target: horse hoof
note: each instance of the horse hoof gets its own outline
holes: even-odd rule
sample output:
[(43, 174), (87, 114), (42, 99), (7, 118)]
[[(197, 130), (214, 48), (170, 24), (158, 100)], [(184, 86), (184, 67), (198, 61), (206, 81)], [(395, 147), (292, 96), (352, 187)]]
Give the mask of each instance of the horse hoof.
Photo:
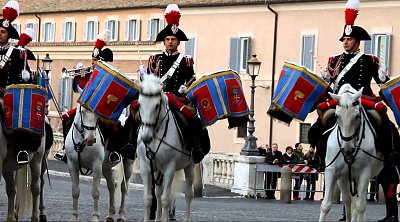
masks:
[(107, 217), (105, 220), (105, 222), (114, 222), (114, 219), (111, 217)]
[(125, 222), (125, 219), (123, 218), (119, 218), (118, 217), (117, 222)]
[(47, 222), (47, 218), (46, 215), (40, 215), (39, 217), (39, 221), (42, 222)]

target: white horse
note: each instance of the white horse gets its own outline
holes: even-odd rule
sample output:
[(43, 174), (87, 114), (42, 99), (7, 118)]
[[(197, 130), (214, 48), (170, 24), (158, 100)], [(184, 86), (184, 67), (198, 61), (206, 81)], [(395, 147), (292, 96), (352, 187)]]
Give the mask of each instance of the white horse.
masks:
[(348, 84), (344, 84), (341, 88), (338, 95), (330, 94), (332, 98), (336, 100), (338, 104), (335, 113), (337, 121), (330, 134), (328, 139), (326, 161), (327, 166), (325, 170), (325, 195), (321, 205), (320, 221), (325, 221), (328, 213), (332, 205), (332, 196), (335, 185), (337, 184), (342, 194), (342, 198), (345, 205), (347, 221), (361, 221), (365, 221), (366, 201), (366, 194), (370, 178), (377, 175), (383, 167), (383, 155), (375, 149), (376, 134), (368, 118), (364, 109), (361, 105), (361, 101), (362, 89), (357, 91)]
[[(5, 136), (2, 125), (0, 126), (0, 178), (2, 172), (6, 186), (6, 191), (8, 198), (8, 206), (7, 221), (23, 220), (26, 213), (31, 209), (32, 212), (31, 217), (31, 221), (46, 221), (45, 207), (44, 206), (43, 199), (44, 173), (47, 168), (46, 160), (49, 150), (45, 148), (46, 132), (41, 139), (40, 145), (36, 152), (29, 151), (29, 163), (26, 165), (18, 165), (16, 160), (17, 158), (17, 153), (14, 141), (8, 140)], [(17, 171), (17, 179), (14, 178), (14, 172)], [(32, 193), (28, 193), (29, 189)], [(1, 120), (1, 125), (4, 123)]]
[[(173, 115), (168, 105), (168, 98), (163, 94), (161, 83), (159, 78), (152, 75), (146, 75), (143, 80), (139, 97), (139, 111), (141, 120), (141, 124), (138, 135), (137, 148), (137, 154), (140, 164), (140, 171), (144, 186), (144, 221), (148, 221), (152, 197), (151, 192), (152, 181), (156, 181), (156, 190), (157, 204), (156, 221), (160, 220), (164, 221), (168, 221), (168, 213), (173, 197), (171, 197), (171, 187), (175, 172), (183, 168), (186, 181), (186, 190), (185, 194), (186, 200), (186, 206), (185, 221), (190, 221), (191, 203), (193, 196), (194, 164), (190, 154), (185, 148), (179, 134), (179, 130)], [(156, 179), (162, 174), (161, 181)]]
[[(122, 184), (116, 184), (113, 175), (112, 168), (117, 164), (111, 164), (108, 160), (109, 152), (105, 148), (107, 144), (99, 130), (98, 123), (98, 119), (93, 112), (86, 109), (82, 106), (78, 104), (77, 111), (73, 124), (67, 135), (65, 142), (65, 149), (68, 160), (68, 167), (72, 182), (72, 189), (73, 205), (71, 221), (76, 221), (78, 217), (78, 200), (80, 191), (79, 186), (79, 173), (85, 174), (92, 173), (93, 177), (92, 194), (94, 202), (94, 209), (92, 221), (98, 221), (100, 216), (99, 208), (98, 204), (100, 193), (99, 189), (100, 185), (100, 180), (103, 174), (106, 180), (109, 193), (109, 213), (105, 221), (113, 221), (113, 216), (115, 213), (115, 203), (120, 203), (119, 217), (118, 221), (125, 221), (125, 196), (128, 190), (129, 178), (133, 170), (133, 160), (125, 160), (120, 163), (126, 165), (117, 167), (116, 170), (124, 170)], [(117, 195), (117, 201), (115, 198), (115, 186), (121, 189), (121, 196)]]

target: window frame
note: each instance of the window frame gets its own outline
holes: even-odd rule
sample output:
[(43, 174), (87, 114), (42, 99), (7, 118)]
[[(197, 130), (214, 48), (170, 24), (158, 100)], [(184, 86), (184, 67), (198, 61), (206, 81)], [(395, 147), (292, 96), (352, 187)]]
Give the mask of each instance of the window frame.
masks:
[[(140, 29), (141, 23), (140, 19), (128, 19), (127, 21), (126, 19), (125, 36), (125, 40), (128, 41), (139, 41), (140, 39)], [(132, 22), (135, 21), (135, 25), (132, 25)]]
[[(390, 73), (391, 56), (392, 46), (392, 34), (388, 33), (375, 33), (371, 35), (371, 40), (366, 40), (364, 44), (364, 53), (367, 54), (371, 54), (376, 56), (379, 60), (382, 69), (385, 74), (389, 75)], [(379, 38), (386, 38), (385, 41), (386, 42), (384, 52), (385, 61), (382, 61), (382, 55), (379, 51), (378, 49), (379, 49), (378, 45), (380, 41), (379, 42)]]
[[(147, 40), (151, 41), (155, 41), (158, 34), (164, 27), (164, 19), (157, 17), (153, 18), (148, 19), (148, 21)], [(155, 24), (156, 20), (159, 23)]]
[(248, 135), (248, 122), (246, 122), (246, 123), (242, 125), (237, 127), (236, 132), (236, 138), (240, 138), (243, 139), (247, 137)]
[[(84, 41), (88, 41), (91, 42), (96, 41), (98, 33), (98, 21), (96, 20), (88, 20), (85, 22), (84, 31)], [(92, 38), (89, 38), (90, 37)]]
[[(301, 42), (301, 65), (312, 71), (315, 71), (315, 60), (314, 56), (316, 47), (316, 36), (313, 34), (304, 34), (306, 35), (302, 35)], [(307, 52), (306, 45), (307, 47), (306, 42), (308, 38), (311, 38), (312, 41), (311, 46), (312, 44), (312, 49)], [(311, 60), (309, 65), (307, 60)], [(311, 53), (309, 52), (312, 51)]]
[(55, 40), (55, 23), (53, 22), (48, 21), (43, 23), (43, 42), (54, 42)]
[[(22, 24), (18, 23), (15, 22), (11, 24), (17, 31), (20, 36), (21, 33), (21, 25)], [(10, 42), (17, 42), (20, 40), (16, 39), (11, 39), (10, 37)]]
[[(62, 41), (69, 42), (74, 42), (76, 37), (75, 35), (76, 31), (76, 23), (72, 21), (67, 21), (63, 23), (62, 40)], [(68, 24), (72, 24), (71, 25), (69, 32), (67, 32), (68, 30)]]
[(25, 24), (25, 29), (28, 28), (32, 28), (34, 31), (35, 35), (32, 40), (32, 42), (37, 42), (37, 36), (38, 38), (37, 34), (38, 36), (37, 27), (38, 24), (33, 22), (29, 22)]
[(247, 62), (250, 58), (250, 43), (250, 37), (240, 37), (240, 42), (239, 61), (239, 69), (240, 73), (247, 73)]
[(116, 19), (110, 19), (105, 22), (105, 29), (108, 29), (110, 32), (110, 41), (118, 41), (119, 35), (119, 21)]
[(299, 140), (297, 140), (301, 143), (305, 144), (309, 144), (308, 137), (308, 132), (310, 129), (312, 125), (311, 123), (299, 123)]
[[(251, 50), (252, 41), (251, 36), (242, 36), (240, 37), (232, 37), (230, 40), (230, 49), (229, 68), (241, 74), (247, 74), (247, 62), (250, 58), (251, 54)], [(243, 42), (247, 42), (245, 48)], [(246, 50), (244, 49), (247, 49), (247, 53), (245, 52)]]

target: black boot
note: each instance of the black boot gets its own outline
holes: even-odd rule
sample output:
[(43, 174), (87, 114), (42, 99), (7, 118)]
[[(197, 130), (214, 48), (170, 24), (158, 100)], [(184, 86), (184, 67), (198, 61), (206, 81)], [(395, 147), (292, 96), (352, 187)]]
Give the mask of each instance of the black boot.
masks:
[(112, 164), (116, 163), (117, 165), (121, 160), (120, 154), (119, 154), (115, 151), (114, 151), (110, 153), (109, 156), (109, 162)]
[(54, 156), (55, 159), (58, 160), (62, 161), (66, 163), (67, 163), (67, 156), (65, 152), (65, 151), (64, 147), (63, 149), (58, 151)]
[(29, 153), (25, 150), (21, 150), (23, 151), (19, 151), (17, 155), (17, 163), (21, 165), (25, 165), (25, 164), (29, 163)]

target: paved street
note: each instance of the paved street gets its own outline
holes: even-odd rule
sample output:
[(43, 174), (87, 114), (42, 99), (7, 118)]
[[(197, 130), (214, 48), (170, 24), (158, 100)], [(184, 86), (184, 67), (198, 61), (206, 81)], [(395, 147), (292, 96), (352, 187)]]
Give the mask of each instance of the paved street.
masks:
[[(226, 190), (208, 186), (206, 186), (206, 193), (208, 197), (199, 198), (195, 198), (192, 205), (192, 219), (195, 221), (317, 221), (319, 216), (320, 201), (296, 201), (291, 204), (283, 204), (275, 200), (256, 199), (239, 197)], [(52, 171), (50, 176), (52, 186), (51, 190), (46, 180), (45, 197), (45, 202), (47, 209), (47, 217), (49, 221), (67, 221), (70, 216), (72, 207), (71, 186), (70, 177), (60, 176), (64, 173), (56, 173), (53, 171), (66, 171), (66, 164), (64, 166), (50, 162), (49, 167)], [(127, 200), (127, 221), (139, 221), (143, 219), (143, 192), (140, 185), (135, 189), (131, 189)], [(79, 221), (90, 221), (92, 212), (91, 182), (82, 180), (81, 185), (81, 193), (79, 205), (80, 210)], [(384, 204), (369, 204), (367, 208), (367, 219), (370, 221), (377, 221), (385, 216), (385, 208)], [(100, 219), (104, 220), (108, 211), (108, 192), (106, 186), (102, 183), (101, 190), (100, 203), (101, 215)], [(4, 180), (0, 186), (0, 220), (3, 221), (6, 216), (6, 198)], [(335, 204), (329, 215), (328, 220), (334, 221), (340, 218), (342, 206)], [(177, 219), (182, 221), (184, 213), (184, 197), (179, 197), (177, 201)]]

